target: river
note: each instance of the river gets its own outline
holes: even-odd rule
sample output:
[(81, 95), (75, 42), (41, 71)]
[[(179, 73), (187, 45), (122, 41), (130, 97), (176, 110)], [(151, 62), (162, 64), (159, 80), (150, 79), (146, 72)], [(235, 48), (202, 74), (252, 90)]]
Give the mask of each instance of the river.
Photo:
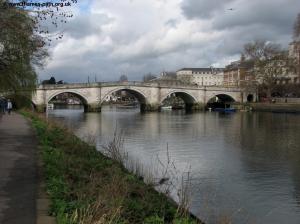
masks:
[(193, 113), (187, 114), (183, 111), (168, 111), (157, 113), (149, 113), (141, 114), (138, 109), (120, 109), (107, 106), (102, 108), (102, 113), (83, 113), (83, 108), (63, 109), (49, 111), (48, 116), (71, 127), (76, 134), (82, 137), (90, 135), (96, 137), (98, 150), (111, 139), (116, 127), (124, 132), (126, 150), (132, 155), (145, 163), (156, 158), (166, 158), (167, 144), (169, 154), (179, 170), (191, 169), (192, 188), (191, 211), (208, 224), (228, 219), (235, 223), (265, 223), (280, 224), (284, 223), (295, 224), (300, 224), (300, 114), (258, 113), (260, 112), (225, 114), (210, 112)]

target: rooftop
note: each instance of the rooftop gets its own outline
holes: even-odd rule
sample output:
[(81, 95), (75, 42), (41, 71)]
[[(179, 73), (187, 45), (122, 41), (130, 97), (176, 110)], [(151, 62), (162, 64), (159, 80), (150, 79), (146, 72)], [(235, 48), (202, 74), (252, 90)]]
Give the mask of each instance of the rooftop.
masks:
[(218, 71), (222, 71), (225, 69), (223, 68), (219, 68), (210, 67), (206, 68), (183, 68), (177, 71), (177, 72), (180, 71), (190, 71), (203, 72), (212, 71), (210, 70)]

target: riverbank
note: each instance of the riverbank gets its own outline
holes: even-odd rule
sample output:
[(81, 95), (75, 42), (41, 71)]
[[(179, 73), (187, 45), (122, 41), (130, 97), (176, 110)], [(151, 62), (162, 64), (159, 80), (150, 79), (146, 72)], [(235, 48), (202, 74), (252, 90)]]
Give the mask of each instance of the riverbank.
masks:
[(41, 152), (44, 164), (47, 191), (51, 199), (50, 214), (56, 217), (58, 223), (149, 223), (201, 223), (193, 218), (192, 220), (189, 214), (185, 216), (174, 202), (163, 194), (156, 191), (153, 187), (144, 183), (142, 179), (128, 172), (121, 164), (106, 157), (96, 150), (96, 148), (82, 141), (66, 129), (50, 123), (38, 116), (29, 112), (22, 112), (22, 114), (31, 119), (33, 126), (36, 130), (40, 144)]
[(287, 113), (300, 113), (300, 104), (284, 103), (252, 103), (250, 105), (253, 111), (264, 112), (270, 112)]

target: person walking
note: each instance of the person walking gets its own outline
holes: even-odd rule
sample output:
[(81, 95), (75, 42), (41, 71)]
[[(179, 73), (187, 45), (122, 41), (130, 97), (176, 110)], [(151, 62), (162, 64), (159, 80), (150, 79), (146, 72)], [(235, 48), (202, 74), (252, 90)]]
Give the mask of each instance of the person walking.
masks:
[(0, 123), (2, 121), (2, 117), (5, 113), (6, 105), (4, 98), (0, 98)]
[(0, 99), (0, 114), (5, 114), (6, 106), (5, 100), (1, 98)]
[(12, 108), (12, 104), (10, 100), (11, 99), (8, 99), (7, 106), (8, 114), (10, 115)]

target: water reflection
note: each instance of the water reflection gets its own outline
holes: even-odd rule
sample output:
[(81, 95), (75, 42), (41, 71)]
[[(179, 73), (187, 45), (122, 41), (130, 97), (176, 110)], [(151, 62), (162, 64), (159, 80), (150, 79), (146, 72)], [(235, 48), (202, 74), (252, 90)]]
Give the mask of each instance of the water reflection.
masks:
[(116, 108), (104, 107), (100, 114), (84, 114), (82, 109), (76, 110), (56, 110), (49, 113), (49, 117), (62, 121), (73, 129), (80, 137), (89, 134), (97, 136), (98, 148), (110, 139), (116, 127), (125, 131), (125, 146), (128, 151), (146, 164), (157, 155), (164, 158), (168, 142), (170, 153), (178, 168), (185, 169), (189, 163), (192, 167), (193, 185), (193, 196), (191, 210), (208, 223), (216, 223), (220, 217), (228, 217), (235, 223), (300, 223), (300, 115), (290, 114), (252, 113), (220, 114), (216, 113), (201, 113), (187, 114), (183, 111), (141, 114), (138, 110), (120, 110)]

